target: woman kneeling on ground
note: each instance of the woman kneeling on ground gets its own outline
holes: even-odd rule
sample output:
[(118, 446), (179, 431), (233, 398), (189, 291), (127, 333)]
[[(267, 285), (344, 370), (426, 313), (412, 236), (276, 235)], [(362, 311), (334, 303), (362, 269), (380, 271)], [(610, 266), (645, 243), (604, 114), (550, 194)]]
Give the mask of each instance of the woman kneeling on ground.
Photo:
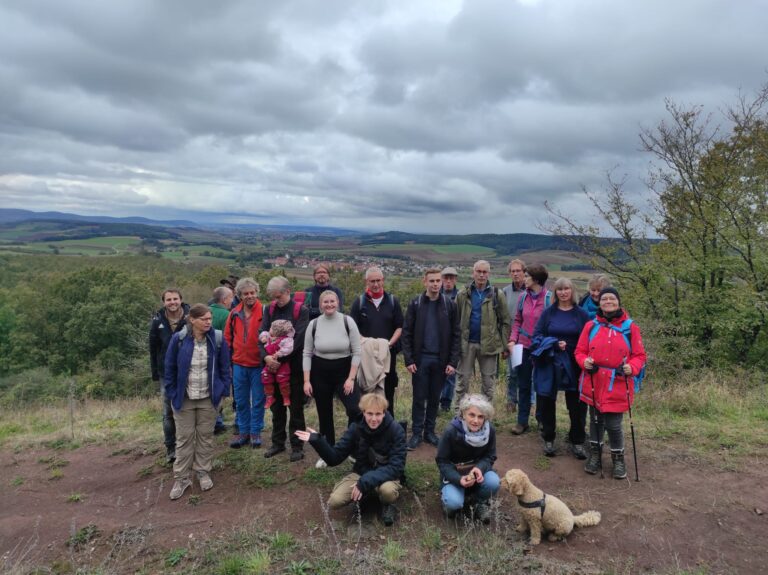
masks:
[(382, 522), (389, 527), (394, 523), (396, 512), (394, 504), (398, 497), (405, 468), (406, 456), (405, 432), (399, 423), (395, 421), (387, 410), (388, 402), (385, 397), (372, 393), (363, 395), (358, 405), (362, 413), (362, 419), (348, 427), (341, 439), (334, 445), (330, 445), (323, 435), (308, 427), (306, 431), (296, 431), (296, 436), (312, 445), (328, 466), (335, 466), (343, 462), (350, 456), (354, 458), (353, 471), (335, 485), (328, 501), (330, 509), (338, 509), (352, 502), (359, 502), (365, 497), (376, 494), (382, 504)]
[(464, 507), (466, 495), (472, 498), (475, 504), (474, 513), (476, 519), (488, 525), (491, 517), (490, 498), (499, 491), (500, 480), (496, 472), (492, 470), (496, 457), (496, 436), (494, 427), (490, 422), (494, 413), (493, 407), (483, 395), (473, 394), (464, 397), (459, 405), (460, 415), (454, 418), (443, 434), (439, 443), (436, 458), (442, 481), (442, 499), (444, 511), (448, 518), (452, 518)]
[(212, 317), (210, 309), (205, 304), (195, 304), (190, 309), (186, 327), (172, 336), (165, 359), (164, 380), (165, 392), (171, 403), (176, 427), (176, 459), (173, 467), (175, 482), (170, 493), (171, 500), (179, 499), (191, 484), (190, 471), (195, 471), (202, 491), (206, 491), (214, 487), (210, 475), (214, 450), (213, 437), (219, 403), (231, 384), (230, 357), (228, 346), (219, 331), (211, 329)]
[(618, 291), (612, 287), (602, 289), (599, 296), (599, 307), (596, 317), (584, 326), (575, 351), (575, 359), (583, 369), (580, 385), (580, 399), (590, 406), (590, 454), (584, 470), (590, 474), (596, 474), (602, 467), (601, 453), (604, 433), (607, 429), (613, 468), (612, 476), (616, 479), (623, 479), (627, 476), (624, 456), (623, 413), (629, 410), (634, 398), (634, 377), (640, 373), (646, 362), (646, 355), (639, 328), (621, 307)]

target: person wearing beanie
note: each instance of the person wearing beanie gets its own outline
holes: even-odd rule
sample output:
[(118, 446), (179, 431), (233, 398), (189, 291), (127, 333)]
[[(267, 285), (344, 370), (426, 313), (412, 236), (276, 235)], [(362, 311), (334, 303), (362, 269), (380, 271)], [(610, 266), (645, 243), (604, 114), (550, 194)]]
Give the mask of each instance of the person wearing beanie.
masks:
[(596, 474), (602, 467), (601, 453), (604, 433), (607, 431), (615, 480), (626, 478), (626, 466), (624, 460), (623, 414), (630, 409), (634, 399), (634, 380), (641, 372), (646, 362), (646, 355), (639, 327), (622, 308), (619, 291), (612, 287), (605, 287), (600, 292), (598, 300), (599, 304), (595, 319), (586, 323), (579, 338), (574, 355), (579, 367), (583, 369), (580, 381), (580, 399), (589, 405), (590, 415), (590, 454), (584, 470), (589, 474)]

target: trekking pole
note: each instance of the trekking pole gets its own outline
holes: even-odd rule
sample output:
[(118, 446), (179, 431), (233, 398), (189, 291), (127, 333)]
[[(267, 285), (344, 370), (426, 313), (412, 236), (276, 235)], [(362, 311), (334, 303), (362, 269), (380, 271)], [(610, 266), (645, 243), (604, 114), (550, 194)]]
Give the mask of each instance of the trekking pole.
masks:
[[(602, 435), (598, 418), (598, 413), (596, 401), (595, 391), (592, 368), (589, 371), (591, 385), (593, 408), (593, 424), (596, 431), (597, 437), (598, 450), (600, 475), (601, 479), (604, 479), (602, 459), (602, 441), (601, 443)], [(594, 370), (594, 363), (593, 368)]]
[[(628, 379), (628, 375), (624, 374), (625, 383), (629, 417), (630, 423), (632, 444), (633, 450), (633, 455), (636, 479), (636, 482), (639, 482), (638, 465), (637, 458), (635, 434), (630, 398)], [(623, 366), (627, 360), (625, 356), (622, 366), (622, 373), (623, 371)]]

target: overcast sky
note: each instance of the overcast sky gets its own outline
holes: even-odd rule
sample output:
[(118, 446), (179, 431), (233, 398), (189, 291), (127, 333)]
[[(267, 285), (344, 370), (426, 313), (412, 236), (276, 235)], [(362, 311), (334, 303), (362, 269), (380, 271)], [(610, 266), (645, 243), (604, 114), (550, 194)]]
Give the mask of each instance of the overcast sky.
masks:
[(6, 207), (106, 215), (270, 223), (295, 223), (368, 229), (460, 233), (489, 232), (537, 232), (545, 199), (586, 222), (589, 217), (580, 186), (600, 187), (609, 169), (628, 174), (630, 187), (639, 191), (650, 158), (639, 151), (638, 132), (664, 118), (664, 97), (713, 109), (733, 101), (738, 89), (753, 91), (768, 80), (767, 0), (465, 0), (343, 0), (270, 1), (152, 0), (0, 0), (0, 202)]

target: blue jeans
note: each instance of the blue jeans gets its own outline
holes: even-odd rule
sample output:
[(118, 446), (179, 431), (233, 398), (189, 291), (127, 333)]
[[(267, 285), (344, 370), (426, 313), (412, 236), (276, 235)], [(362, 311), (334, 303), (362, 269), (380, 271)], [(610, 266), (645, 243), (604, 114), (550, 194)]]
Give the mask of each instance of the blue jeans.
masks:
[(436, 422), (441, 390), (445, 380), (445, 368), (437, 355), (423, 354), (417, 367), (417, 371), (412, 376), (413, 391), (412, 414), (412, 425), (413, 435), (419, 437), (424, 433), (435, 433)]
[(461, 510), (464, 506), (465, 495), (470, 493), (475, 499), (475, 503), (482, 503), (488, 501), (492, 496), (498, 492), (500, 485), (500, 481), (499, 477), (495, 471), (491, 470), (485, 473), (483, 482), (475, 485), (468, 489), (448, 483), (443, 486), (441, 496), (444, 508), (448, 511), (456, 511)]
[(264, 427), (265, 401), (266, 400), (263, 385), (261, 381), (261, 367), (247, 367), (234, 364), (233, 374), (234, 392), (237, 405), (237, 421), (241, 435), (259, 435)]
[(512, 367), (512, 360), (511, 356), (507, 358), (507, 403), (511, 403), (518, 404), (518, 388), (517, 369)]
[(456, 380), (456, 372), (446, 377), (443, 384), (441, 393), (440, 398), (440, 405), (446, 409), (450, 409), (453, 398), (455, 388)]

